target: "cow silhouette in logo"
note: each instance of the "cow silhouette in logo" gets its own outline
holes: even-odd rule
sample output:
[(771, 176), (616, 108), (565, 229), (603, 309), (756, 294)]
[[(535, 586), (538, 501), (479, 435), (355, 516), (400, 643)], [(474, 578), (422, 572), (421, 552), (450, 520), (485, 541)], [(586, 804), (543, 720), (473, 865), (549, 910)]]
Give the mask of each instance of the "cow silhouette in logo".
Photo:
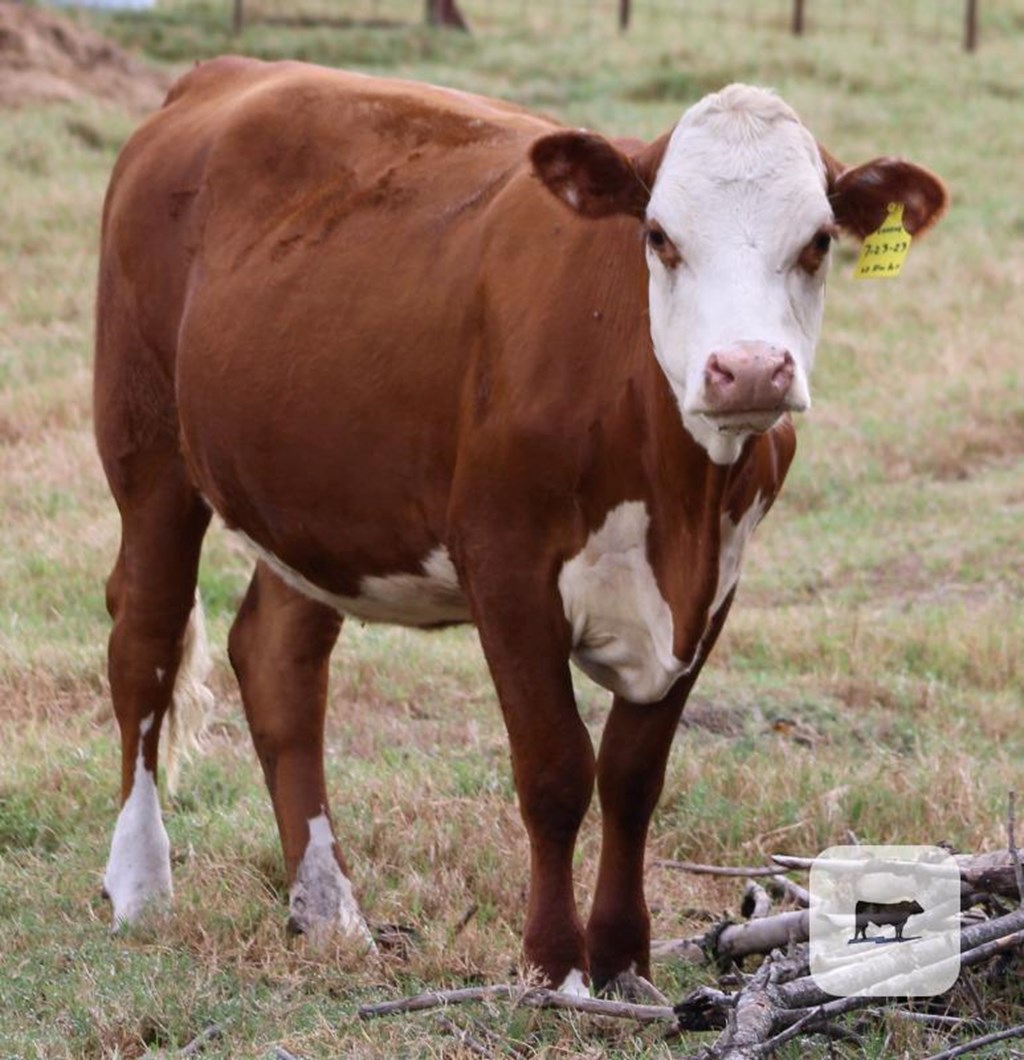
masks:
[(895, 931), (894, 941), (903, 941), (903, 929), (909, 917), (925, 912), (917, 900), (903, 900), (897, 902), (885, 903), (866, 901), (857, 901), (855, 908), (855, 933), (852, 942), (860, 940), (869, 941), (866, 935), (867, 926), (870, 922), (881, 928), (893, 924)]

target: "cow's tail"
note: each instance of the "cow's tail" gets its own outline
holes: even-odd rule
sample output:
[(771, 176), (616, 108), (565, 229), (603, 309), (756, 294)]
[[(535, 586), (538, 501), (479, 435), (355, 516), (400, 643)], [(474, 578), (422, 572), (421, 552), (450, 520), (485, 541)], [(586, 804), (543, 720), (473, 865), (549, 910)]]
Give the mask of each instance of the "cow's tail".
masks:
[(182, 654), (171, 703), (166, 717), (165, 738), (166, 755), (165, 772), (167, 790), (170, 795), (176, 794), (182, 760), (193, 751), (199, 749), (201, 738), (207, 726), (214, 699), (213, 695), (205, 683), (212, 667), (208, 646), (202, 603), (197, 589), (194, 605), (185, 631)]

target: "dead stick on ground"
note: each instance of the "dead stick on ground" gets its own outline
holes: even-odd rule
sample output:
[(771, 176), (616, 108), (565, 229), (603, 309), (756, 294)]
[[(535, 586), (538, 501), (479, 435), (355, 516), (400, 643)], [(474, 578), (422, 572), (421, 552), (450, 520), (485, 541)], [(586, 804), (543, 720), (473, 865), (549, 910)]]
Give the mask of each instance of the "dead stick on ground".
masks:
[(459, 1026), (443, 1014), (438, 1014), (437, 1019), (438, 1023), (458, 1040), (460, 1044), (475, 1054), (486, 1057), (493, 1057), (493, 1050), (477, 1039), (467, 1030)]
[(772, 901), (766, 889), (752, 880), (747, 883), (742, 896), (740, 908), (741, 915), (748, 919), (763, 919), (771, 913), (772, 907)]
[(807, 890), (781, 874), (766, 879), (766, 887), (770, 894), (777, 899), (790, 901), (803, 908), (808, 908), (811, 904), (811, 896)]
[(926, 1060), (949, 1060), (981, 1048), (987, 1045), (1012, 1038), (1024, 1037), (1024, 1023), (1003, 1031), (983, 1036), (931, 1056)]
[[(1019, 892), (1012, 860), (1006, 849), (979, 854), (955, 855), (954, 859), (957, 863), (960, 872), (962, 886), (975, 890), (1017, 899)], [(777, 854), (773, 854), (771, 859), (787, 871), (808, 871), (815, 863), (834, 872), (861, 875), (870, 866), (868, 862), (849, 859), (837, 859), (827, 860)], [(905, 870), (909, 873), (921, 872), (944, 876), (947, 870), (942, 866), (908, 865)]]
[(1008, 839), (1008, 850), (1014, 870), (1020, 904), (1024, 908), (1024, 871), (1016, 845), (1015, 838), (1015, 806), (1016, 794), (1015, 790), (1010, 790), (1008, 797), (1007, 831)]
[(868, 1014), (874, 1017), (881, 1017), (887, 1014), (904, 1021), (933, 1025), (937, 1027), (956, 1028), (975, 1022), (972, 1017), (959, 1017), (907, 1010), (896, 1008), (873, 1008), (868, 1010)]
[(497, 985), (431, 992), (372, 1005), (362, 1006), (358, 1011), (360, 1018), (365, 1019), (401, 1013), (421, 1011), (454, 1004), (491, 1000), (511, 1000), (518, 1004), (541, 1008), (560, 1008), (617, 1018), (632, 1019), (641, 1022), (676, 1021), (672, 1006), (632, 1004), (627, 1002), (569, 995), (546, 989), (513, 987), (510, 983)]
[(455, 938), (463, 931), (477, 914), (479, 907), (477, 903), (472, 903), (462, 915), (453, 928), (452, 937)]
[(694, 874), (745, 877), (778, 876), (780, 872), (779, 867), (765, 866), (748, 867), (738, 866), (721, 866), (664, 859), (656, 859), (651, 863), (658, 867), (669, 868)]
[(819, 1021), (823, 1018), (820, 1008), (811, 1010), (787, 1028), (766, 1041), (758, 1048), (763, 1055), (769, 1055), (780, 1046), (791, 1040), (807, 1029), (809, 1024)]
[(195, 1056), (202, 1052), (210, 1042), (217, 1040), (222, 1036), (222, 1029), (217, 1024), (211, 1024), (205, 1028), (182, 1049), (179, 1055), (183, 1057), (190, 1057)]
[(367, 1019), (399, 1013), (420, 1011), (451, 1004), (498, 999), (507, 999), (516, 995), (507, 983), (491, 986), (466, 988), (447, 991), (428, 992), (418, 995), (360, 1007), (358, 1014), (360, 1018)]

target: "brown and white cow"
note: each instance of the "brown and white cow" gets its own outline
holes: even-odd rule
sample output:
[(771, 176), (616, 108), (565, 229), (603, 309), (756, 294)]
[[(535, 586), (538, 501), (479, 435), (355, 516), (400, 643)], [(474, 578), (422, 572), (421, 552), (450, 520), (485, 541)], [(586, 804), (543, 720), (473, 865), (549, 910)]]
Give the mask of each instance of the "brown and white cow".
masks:
[[(339, 928), (370, 942), (331, 824), (322, 761), (328, 660), (344, 616), (423, 627), (475, 622), (504, 713), (531, 862), (524, 952), (554, 985), (603, 986), (630, 967), (649, 974), (649, 919), (643, 893), (644, 841), (683, 704), (728, 614), (747, 538), (774, 500), (795, 451), (789, 411), (806, 409), (832, 240), (841, 228), (863, 238), (898, 200), (912, 234), (929, 227), (946, 205), (942, 183), (921, 168), (889, 158), (846, 169), (822, 151), (791, 109), (771, 92), (735, 84), (701, 101), (650, 146), (571, 130), (507, 104), (446, 89), (291, 64), (228, 58), (203, 64), (183, 78), (121, 153), (104, 207), (94, 402), (99, 452), (122, 518), (122, 546), (109, 583), (111, 689), (122, 738), (122, 802), (104, 882), (118, 923), (171, 896), (169, 853), (155, 785), (160, 725), (174, 703), (194, 695), (200, 609), (193, 607), (200, 546), (212, 512), (249, 541), (260, 560), (230, 636), (230, 654), (279, 825), (297, 929)], [(593, 907), (585, 928), (575, 908), (571, 856), (596, 781), (603, 812), (603, 843)], [(597, 756), (574, 702), (569, 659), (615, 695)]]

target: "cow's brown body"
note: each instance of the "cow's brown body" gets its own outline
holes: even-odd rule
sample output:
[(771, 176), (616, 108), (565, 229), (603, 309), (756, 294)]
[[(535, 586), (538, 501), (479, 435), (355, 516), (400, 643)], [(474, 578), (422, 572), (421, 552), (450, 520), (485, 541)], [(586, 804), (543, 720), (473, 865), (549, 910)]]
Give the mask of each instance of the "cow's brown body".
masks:
[[(794, 450), (789, 418), (749, 440), (735, 464), (715, 464), (687, 432), (650, 345), (644, 253), (634, 216), (587, 219), (567, 210), (530, 170), (529, 145), (559, 127), (507, 105), (443, 90), (287, 64), (228, 59), (205, 64), (178, 83), (164, 108), (131, 139), (118, 164), (105, 207), (97, 333), (96, 420), (100, 452), (124, 522), (122, 549), (110, 582), (112, 690), (124, 744), (123, 796), (131, 792), (138, 761), (155, 774), (159, 723), (169, 704), (210, 508), (250, 539), (291, 585), (260, 562), (232, 633), (230, 651), (276, 812), (291, 879), (311, 842), (312, 821), (327, 810), (321, 747), (328, 661), (341, 621), (338, 612), (426, 626), (470, 619), (477, 624), (509, 731), (515, 777), (532, 848), (526, 953), (557, 984), (575, 969), (602, 983), (630, 967), (648, 973), (648, 917), (642, 893), (643, 848), (679, 713), (728, 610), (731, 592), (714, 613), (722, 525), (774, 500)], [(657, 702), (632, 703), (617, 695), (597, 759), (574, 703), (568, 663), (574, 645), (558, 587), (559, 572), (619, 506), (638, 500), (650, 516), (646, 557), (672, 616), (673, 654), (692, 663)], [(575, 912), (571, 867), (576, 832), (596, 778), (603, 808), (603, 849), (593, 909), (585, 932)], [(451, 560), (459, 585), (432, 583), (416, 596), (426, 559), (440, 550)], [(381, 593), (367, 593), (368, 579), (383, 579)]]

